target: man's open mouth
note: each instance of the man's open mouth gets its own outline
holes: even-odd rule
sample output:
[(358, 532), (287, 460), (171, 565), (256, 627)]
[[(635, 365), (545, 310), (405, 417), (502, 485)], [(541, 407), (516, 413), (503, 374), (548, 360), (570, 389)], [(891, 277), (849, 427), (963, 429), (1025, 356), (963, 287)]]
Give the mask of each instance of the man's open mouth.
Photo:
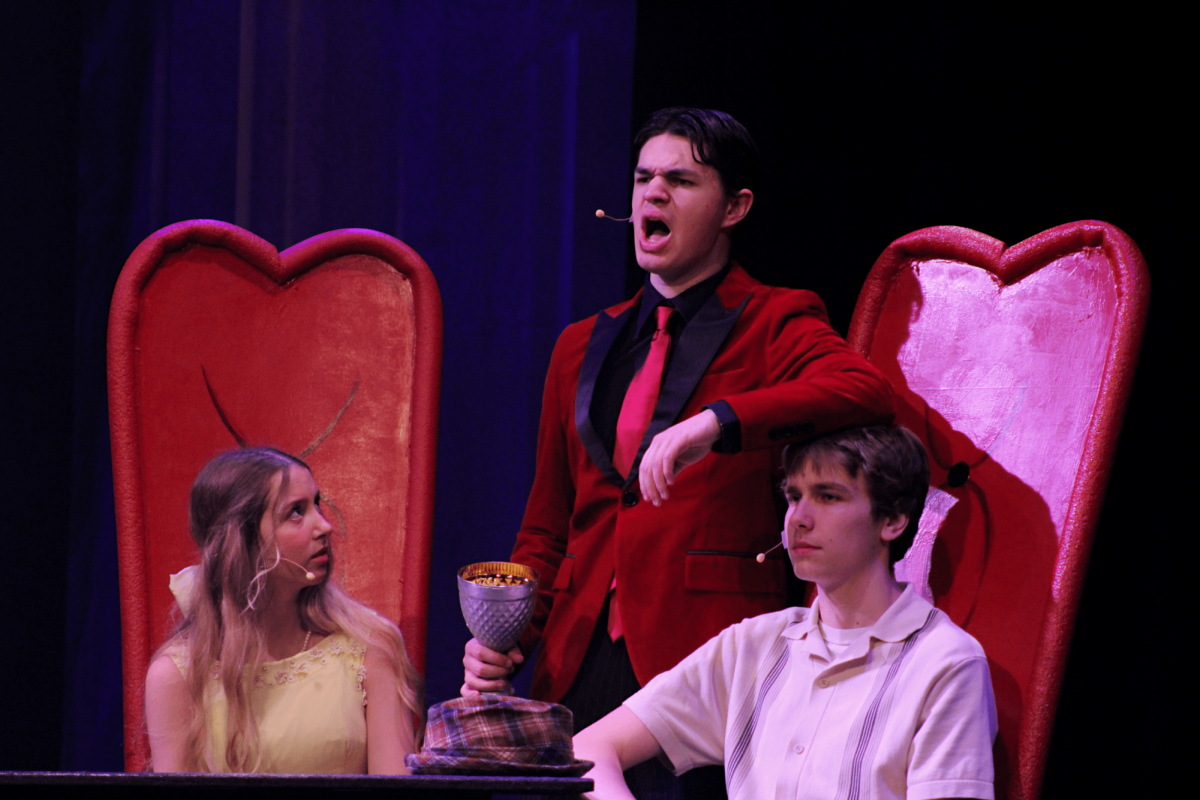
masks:
[(656, 236), (660, 236), (664, 237), (670, 234), (670, 227), (660, 219), (645, 219), (643, 225), (645, 238), (650, 239)]

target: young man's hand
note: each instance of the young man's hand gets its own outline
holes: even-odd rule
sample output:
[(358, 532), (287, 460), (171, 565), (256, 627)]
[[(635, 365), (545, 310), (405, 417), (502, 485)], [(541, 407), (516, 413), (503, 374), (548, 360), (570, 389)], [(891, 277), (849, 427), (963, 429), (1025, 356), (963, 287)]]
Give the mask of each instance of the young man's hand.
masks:
[(642, 459), (639, 468), (639, 481), (642, 497), (657, 506), (669, 497), (669, 489), (679, 472), (700, 460), (712, 450), (712, 445), (720, 439), (721, 431), (716, 414), (708, 408), (699, 414), (670, 427), (655, 436)]
[(473, 696), (483, 692), (498, 692), (504, 694), (512, 694), (512, 686), (508, 678), (523, 661), (524, 657), (518, 648), (514, 646), (507, 654), (500, 653), (484, 646), (473, 637), (466, 645), (463, 662), (465, 680), (460, 692), (463, 697)]

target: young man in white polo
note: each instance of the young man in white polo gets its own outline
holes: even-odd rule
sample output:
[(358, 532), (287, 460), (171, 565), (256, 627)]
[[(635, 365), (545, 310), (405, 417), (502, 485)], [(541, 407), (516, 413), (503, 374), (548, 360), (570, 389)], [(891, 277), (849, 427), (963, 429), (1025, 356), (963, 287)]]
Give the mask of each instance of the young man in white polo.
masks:
[(656, 677), (616, 710), (574, 738), (576, 757), (594, 761), (595, 798), (630, 797), (621, 770), (654, 757), (665, 758), (677, 774), (705, 764), (724, 764), (730, 799), (793, 798), (993, 798), (992, 746), (996, 731), (996, 713), (986, 658), (979, 644), (909, 587), (894, 580), (893, 567), (912, 543), (928, 486), (928, 465), (923, 445), (904, 428), (881, 426), (843, 430), (789, 447), (784, 456), (788, 508), (783, 536), (795, 574), (818, 587), (812, 609), (792, 608), (748, 619), (724, 630), (674, 668)]

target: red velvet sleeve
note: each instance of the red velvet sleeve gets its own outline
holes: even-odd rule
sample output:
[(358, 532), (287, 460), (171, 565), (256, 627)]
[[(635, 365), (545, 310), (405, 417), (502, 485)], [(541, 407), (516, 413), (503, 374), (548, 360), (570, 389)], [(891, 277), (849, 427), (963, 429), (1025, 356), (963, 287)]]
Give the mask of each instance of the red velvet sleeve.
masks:
[[(744, 346), (766, 346), (766, 378), (763, 387), (724, 398), (740, 418), (742, 450), (753, 450), (802, 440), (830, 431), (853, 426), (890, 423), (894, 416), (893, 390), (887, 379), (830, 327), (822, 300), (813, 292), (768, 288), (767, 306), (759, 316), (758, 324), (767, 326), (763, 336), (741, 337)], [(744, 353), (743, 358), (753, 358), (753, 353)]]

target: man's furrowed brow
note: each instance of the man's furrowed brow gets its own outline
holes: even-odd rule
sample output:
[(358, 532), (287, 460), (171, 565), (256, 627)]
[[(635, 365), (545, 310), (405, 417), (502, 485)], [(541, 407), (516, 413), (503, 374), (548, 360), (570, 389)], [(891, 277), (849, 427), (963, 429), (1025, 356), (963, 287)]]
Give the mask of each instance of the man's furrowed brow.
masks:
[[(676, 180), (682, 178), (695, 179), (700, 175), (700, 171), (684, 168), (678, 168), (662, 171), (661, 174), (669, 180)], [(658, 173), (656, 170), (646, 167), (638, 166), (635, 170), (636, 175), (652, 176)]]

